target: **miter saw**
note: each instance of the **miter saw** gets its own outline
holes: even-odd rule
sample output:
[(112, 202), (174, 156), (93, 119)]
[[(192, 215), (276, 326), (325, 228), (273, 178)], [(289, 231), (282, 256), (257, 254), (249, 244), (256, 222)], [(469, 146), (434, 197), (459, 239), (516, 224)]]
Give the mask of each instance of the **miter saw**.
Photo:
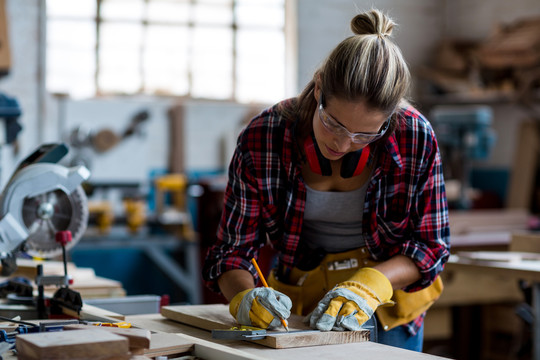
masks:
[[(0, 195), (0, 258), (2, 265), (1, 275), (5, 276), (14, 272), (16, 268), (16, 255), (21, 252), (40, 258), (52, 258), (63, 254), (65, 263), (65, 251), (75, 245), (80, 239), (86, 229), (88, 218), (87, 198), (81, 184), (91, 176), (89, 170), (83, 166), (67, 167), (57, 164), (67, 153), (69, 148), (64, 144), (46, 144), (41, 146), (20, 163)], [(66, 243), (57, 241), (57, 233), (68, 230), (71, 234), (71, 241)]]

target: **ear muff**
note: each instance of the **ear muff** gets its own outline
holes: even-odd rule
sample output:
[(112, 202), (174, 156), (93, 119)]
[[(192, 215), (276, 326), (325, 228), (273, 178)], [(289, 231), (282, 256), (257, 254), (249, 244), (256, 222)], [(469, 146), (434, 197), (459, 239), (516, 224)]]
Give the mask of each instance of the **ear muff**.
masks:
[[(330, 161), (323, 156), (312, 133), (304, 142), (304, 148), (307, 160), (311, 170), (317, 174), (325, 176), (332, 176), (332, 171)], [(367, 146), (359, 151), (348, 153), (343, 158), (340, 173), (341, 177), (348, 178), (360, 175), (366, 165), (369, 158), (370, 150), (369, 146)]]
[(348, 178), (360, 175), (367, 163), (369, 157), (370, 151), (369, 145), (360, 150), (346, 154), (343, 158), (341, 167), (340, 174), (342, 178)]
[(312, 171), (317, 174), (325, 176), (330, 176), (332, 173), (330, 161), (323, 156), (316, 142), (312, 132), (311, 136), (307, 137), (304, 143), (304, 147), (307, 160)]

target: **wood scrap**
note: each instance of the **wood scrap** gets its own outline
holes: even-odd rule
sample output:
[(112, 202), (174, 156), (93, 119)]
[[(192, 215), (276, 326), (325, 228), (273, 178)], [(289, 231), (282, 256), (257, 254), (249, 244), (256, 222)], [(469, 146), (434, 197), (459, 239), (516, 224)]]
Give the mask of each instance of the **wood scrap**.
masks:
[(16, 347), (18, 355), (18, 359), (25, 360), (34, 360), (41, 359), (43, 360), (64, 359), (80, 360), (130, 359), (128, 338), (104, 331), (92, 330), (49, 332), (17, 335), (16, 342)]
[[(259, 340), (250, 340), (250, 341), (269, 347), (278, 349), (321, 345), (340, 344), (369, 341), (369, 330), (361, 330), (359, 331), (352, 331), (338, 332), (334, 331), (322, 332), (306, 332), (286, 333), (283, 331), (268, 331), (266, 338)], [(238, 326), (228, 311), (228, 306), (223, 304), (214, 304), (210, 305), (168, 306), (162, 307), (161, 314), (165, 317), (175, 321), (211, 331), (213, 329), (229, 329), (233, 327)], [(308, 325), (303, 323), (301, 316), (296, 315), (293, 315), (288, 319), (290, 331), (301, 330), (311, 330)]]
[(530, 252), (535, 253), (540, 253), (540, 233), (517, 232), (512, 234), (510, 246), (509, 250), (512, 251)]
[(511, 172), (507, 204), (508, 208), (514, 208), (530, 209), (534, 198), (535, 179), (540, 151), (540, 135), (538, 123), (533, 119), (523, 121), (519, 124), (516, 148), (514, 154), (513, 163), (511, 167)]
[(64, 314), (82, 320), (93, 321), (106, 322), (110, 322), (112, 323), (125, 320), (125, 316), (121, 314), (116, 313), (88, 304), (83, 303), (83, 307), (79, 313), (68, 309), (63, 309)]
[(150, 343), (151, 335), (149, 330), (132, 328), (124, 328), (104, 326), (99, 326), (80, 324), (65, 325), (63, 330), (98, 330), (110, 332), (118, 335), (126, 337), (129, 341), (129, 348), (142, 348), (147, 349), (150, 347)]
[(461, 251), (456, 254), (461, 258), (467, 259), (475, 261), (493, 261), (513, 263), (518, 263), (526, 261), (540, 261), (540, 254), (536, 253), (523, 252), (511, 251)]
[(194, 341), (190, 339), (186, 339), (185, 337), (180, 337), (176, 334), (160, 333), (152, 333), (151, 336), (150, 347), (144, 350), (144, 354), (151, 357), (162, 356), (166, 356), (183, 353), (191, 353), (194, 348)]
[(450, 231), (452, 235), (459, 235), (477, 233), (490, 233), (503, 232), (522, 231), (528, 229), (528, 222), (530, 215), (528, 210), (524, 207), (516, 207), (517, 208), (507, 209), (496, 209), (474, 210), (453, 210), (449, 212), (449, 219)]

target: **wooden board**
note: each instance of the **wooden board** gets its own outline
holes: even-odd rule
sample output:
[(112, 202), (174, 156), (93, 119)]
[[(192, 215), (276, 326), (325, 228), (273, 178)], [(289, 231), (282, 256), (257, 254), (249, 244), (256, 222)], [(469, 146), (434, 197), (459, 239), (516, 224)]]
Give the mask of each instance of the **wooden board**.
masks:
[(144, 351), (144, 355), (153, 358), (160, 356), (166, 356), (170, 358), (186, 359), (190, 358), (213, 360), (264, 360), (263, 358), (232, 348), (203, 340), (184, 334), (176, 334), (156, 333), (152, 335), (151, 348)]
[[(70, 286), (71, 289), (80, 293), (83, 299), (107, 297), (121, 297), (126, 295), (126, 291), (123, 287), (121, 282), (114, 280), (96, 276), (94, 269), (90, 268), (79, 268), (73, 262), (68, 262), (67, 265), (68, 274), (72, 277), (73, 282)], [(38, 264), (43, 265), (43, 275), (64, 275), (64, 266), (62, 261), (25, 259), (17, 259), (17, 270), (8, 277), (0, 277), (0, 281), (5, 281), (10, 277), (21, 276), (33, 281), (35, 280)], [(51, 296), (56, 292), (57, 288), (55, 285), (45, 286), (45, 296)], [(34, 289), (37, 290), (37, 286), (33, 282)]]
[(505, 232), (522, 231), (527, 229), (530, 215), (526, 209), (522, 208), (514, 208), (510, 209), (501, 209), (469, 210), (453, 210), (449, 212), (449, 219), (450, 231), (452, 235), (461, 235), (479, 233), (484, 233), (484, 234)]
[(144, 350), (144, 355), (151, 357), (162, 356), (166, 356), (173, 355), (181, 353), (192, 352), (194, 347), (193, 344), (194, 344), (193, 340), (187, 340), (184, 338), (177, 336), (177, 334), (158, 333), (152, 333), (151, 336), (150, 347)]
[(122, 336), (126, 337), (129, 341), (129, 348), (143, 348), (147, 349), (150, 347), (150, 343), (151, 335), (149, 330), (132, 328), (123, 328), (115, 327), (99, 326), (80, 324), (73, 324), (64, 326), (64, 330), (94, 330), (105, 331), (113, 333)]
[[(520, 125), (516, 148), (514, 155), (514, 159), (511, 170), (511, 174), (508, 192), (506, 207), (510, 209), (520, 208), (523, 209), (529, 209), (534, 196), (534, 183), (537, 170), (538, 158), (540, 147), (540, 141), (536, 121), (523, 121)], [(492, 223), (497, 225), (497, 222)]]
[[(249, 340), (251, 341), (266, 346), (277, 349), (322, 345), (342, 344), (369, 341), (369, 330), (363, 330), (359, 331), (353, 331), (339, 332), (333, 331), (323, 332), (287, 333), (284, 331), (269, 331), (265, 339), (259, 340)], [(228, 329), (238, 325), (229, 313), (228, 309), (228, 305), (220, 304), (214, 304), (210, 305), (168, 306), (162, 307), (161, 314), (165, 317), (172, 320), (207, 330), (218, 329)], [(312, 330), (307, 325), (302, 322), (302, 316), (293, 315), (288, 319), (290, 331), (303, 330)]]
[(18, 335), (16, 339), (16, 346), (19, 359), (107, 359), (113, 358), (118, 359), (129, 359), (129, 354), (128, 339), (118, 335), (104, 331), (98, 330), (81, 330), (75, 331), (48, 332)]
[(456, 253), (460, 258), (467, 259), (479, 262), (484, 261), (497, 261), (502, 262), (521, 263), (525, 261), (540, 261), (540, 254), (538, 253), (527, 252), (507, 251), (461, 251)]
[(540, 234), (536, 233), (518, 232), (520, 233), (513, 233), (511, 239), (510, 247), (509, 250), (512, 251), (525, 252), (540, 253)]

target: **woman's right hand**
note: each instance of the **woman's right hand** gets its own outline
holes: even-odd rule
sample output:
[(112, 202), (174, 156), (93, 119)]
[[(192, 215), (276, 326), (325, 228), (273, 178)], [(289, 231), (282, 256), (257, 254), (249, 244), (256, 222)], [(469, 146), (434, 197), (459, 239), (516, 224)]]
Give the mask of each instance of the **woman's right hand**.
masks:
[(265, 329), (270, 328), (278, 328), (281, 324), (281, 319), (285, 320), (289, 318), (291, 313), (292, 303), (288, 296), (271, 288), (261, 287), (245, 290), (235, 295), (231, 301), (229, 306), (229, 310), (231, 314), (237, 321), (240, 325), (253, 326)]

